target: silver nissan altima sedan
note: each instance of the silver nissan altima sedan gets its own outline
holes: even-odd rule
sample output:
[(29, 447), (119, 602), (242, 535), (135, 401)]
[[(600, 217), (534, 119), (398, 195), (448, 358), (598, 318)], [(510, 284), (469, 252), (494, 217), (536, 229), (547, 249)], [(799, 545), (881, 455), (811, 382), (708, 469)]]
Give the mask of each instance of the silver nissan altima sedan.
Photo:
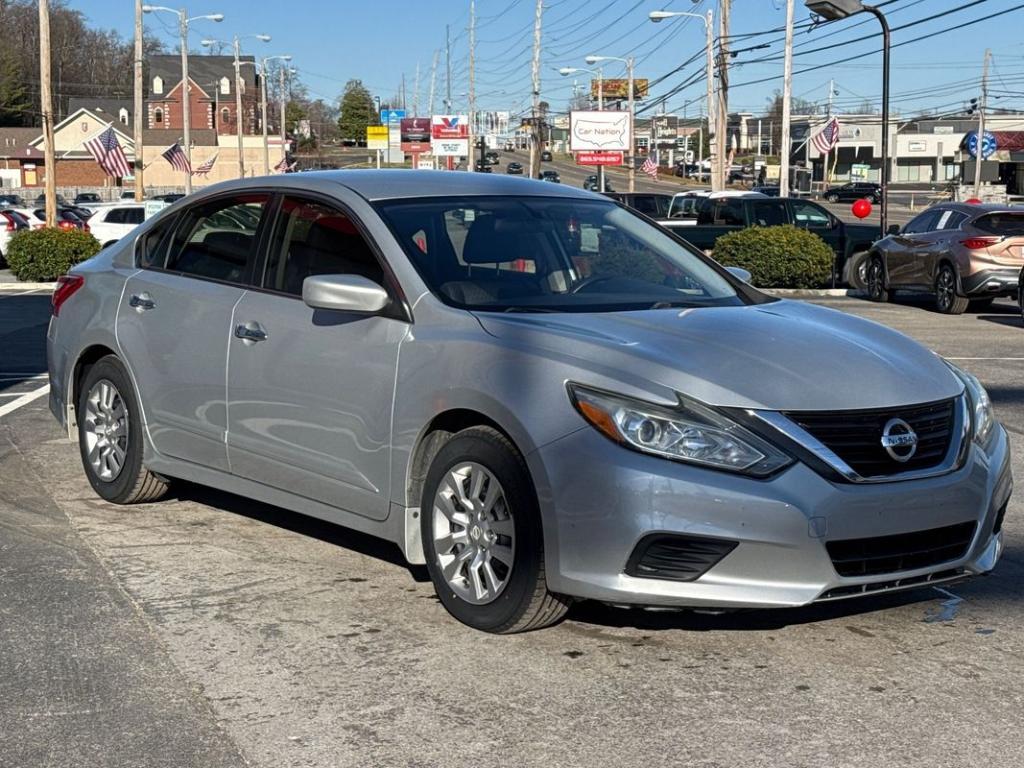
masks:
[(766, 296), (649, 220), (599, 195), (558, 185), (496, 175), (400, 170), (323, 172), (223, 183), (179, 201), (59, 280), (48, 337), (51, 410), (80, 448), (85, 474), (100, 497), (118, 504), (155, 501), (175, 478), (210, 485), (396, 542), (410, 563), (426, 564), (442, 603), (458, 620), (481, 630), (506, 633), (545, 627), (561, 618), (573, 599), (590, 598), (615, 604), (715, 609), (796, 606), (946, 582), (992, 570), (1001, 554), (1003, 518), (1012, 489), (1007, 438), (979, 381), (892, 329), (823, 307)]

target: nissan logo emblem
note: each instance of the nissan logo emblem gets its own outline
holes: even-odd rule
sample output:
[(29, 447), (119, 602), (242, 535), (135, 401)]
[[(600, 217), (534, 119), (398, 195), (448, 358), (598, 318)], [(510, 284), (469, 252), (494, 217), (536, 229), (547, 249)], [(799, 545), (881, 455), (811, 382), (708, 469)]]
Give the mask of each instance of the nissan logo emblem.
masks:
[(885, 425), (882, 433), (881, 444), (889, 456), (897, 462), (904, 463), (910, 460), (915, 454), (918, 442), (918, 437), (909, 424), (900, 418), (892, 418)]

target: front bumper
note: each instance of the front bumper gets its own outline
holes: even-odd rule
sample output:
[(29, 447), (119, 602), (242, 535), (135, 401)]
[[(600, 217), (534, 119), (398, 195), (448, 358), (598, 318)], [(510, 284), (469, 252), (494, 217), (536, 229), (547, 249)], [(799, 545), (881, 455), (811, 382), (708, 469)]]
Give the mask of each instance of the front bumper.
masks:
[(961, 283), (964, 294), (970, 297), (985, 296), (1016, 295), (1019, 284), (1020, 269), (1015, 267), (1008, 268), (996, 268), (981, 270), (962, 278)]
[[(972, 443), (966, 464), (954, 473), (926, 479), (868, 485), (831, 483), (800, 463), (769, 480), (760, 481), (644, 455), (618, 446), (587, 427), (534, 451), (527, 459), (538, 489), (544, 524), (548, 586), (555, 592), (620, 604), (718, 608), (794, 607), (816, 601), (914, 586), (991, 571), (1002, 551), (1002, 532), (993, 533), (997, 517), (1012, 493), (1008, 438), (1000, 426), (987, 453)], [(970, 521), (977, 524), (964, 556), (925, 568), (849, 578), (838, 575), (825, 545), (829, 541), (887, 536), (940, 528)], [(737, 546), (695, 581), (680, 581), (626, 575), (629, 558), (640, 541), (655, 532), (736, 541)]]

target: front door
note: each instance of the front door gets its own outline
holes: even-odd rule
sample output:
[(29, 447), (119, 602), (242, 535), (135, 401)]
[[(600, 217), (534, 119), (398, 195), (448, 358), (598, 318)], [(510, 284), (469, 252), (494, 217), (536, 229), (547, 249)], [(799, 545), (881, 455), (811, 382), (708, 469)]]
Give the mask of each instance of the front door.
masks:
[(189, 210), (148, 232), (139, 248), (141, 270), (127, 280), (117, 318), (118, 340), (137, 385), (140, 401), (154, 448), (162, 454), (227, 471), (225, 381), (227, 348), (233, 309), (242, 296), (255, 259), (257, 231), (269, 196), (251, 194), (215, 200)]
[(303, 279), (317, 274), (358, 274), (387, 286), (383, 267), (349, 217), (331, 206), (312, 200), (284, 197), (270, 238), (259, 290), (249, 291), (237, 305), (229, 349), (228, 390), (228, 452), (233, 473), (379, 521), (388, 515), (391, 415), (399, 345), (409, 329), (408, 323), (385, 316), (314, 310), (301, 300)]
[(920, 286), (928, 284), (923, 274), (922, 267), (926, 262), (926, 253), (929, 247), (928, 233), (933, 230), (942, 211), (930, 210), (922, 213), (910, 221), (899, 233), (890, 238), (890, 245), (886, 250), (886, 258), (889, 282), (892, 287), (908, 286)]

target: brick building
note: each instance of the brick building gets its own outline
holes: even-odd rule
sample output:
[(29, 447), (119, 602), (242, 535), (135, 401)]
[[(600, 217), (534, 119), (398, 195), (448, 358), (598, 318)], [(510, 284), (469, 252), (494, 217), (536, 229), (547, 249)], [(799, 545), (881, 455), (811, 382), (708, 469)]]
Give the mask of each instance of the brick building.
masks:
[[(190, 103), (190, 129), (209, 129), (222, 135), (237, 133), (236, 83), (233, 56), (189, 56)], [(180, 55), (155, 55), (148, 58), (149, 72), (144, 121), (146, 128), (182, 131), (183, 126), (182, 73)], [(260, 132), (259, 115), (259, 83), (253, 56), (242, 56), (240, 72), (242, 87), (242, 134), (254, 135)]]

